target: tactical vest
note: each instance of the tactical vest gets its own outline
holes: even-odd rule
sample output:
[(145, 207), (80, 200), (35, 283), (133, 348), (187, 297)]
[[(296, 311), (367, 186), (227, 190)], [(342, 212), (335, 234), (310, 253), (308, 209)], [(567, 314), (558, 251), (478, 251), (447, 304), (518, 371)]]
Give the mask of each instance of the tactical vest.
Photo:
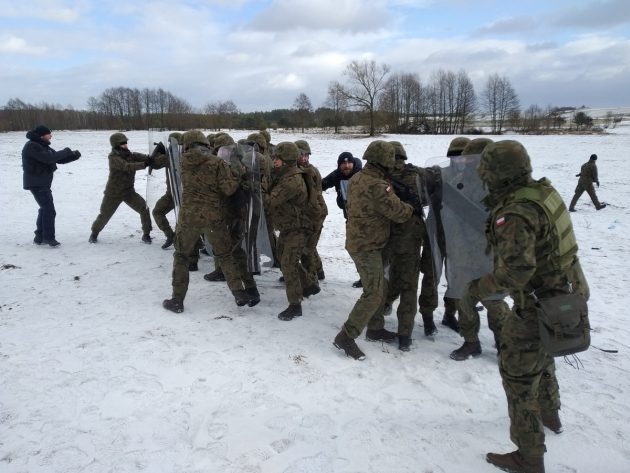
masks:
[[(537, 276), (556, 271), (567, 271), (573, 264), (576, 258), (578, 247), (573, 230), (571, 220), (565, 204), (559, 194), (552, 186), (548, 179), (543, 178), (538, 181), (521, 188), (510, 194), (498, 205), (492, 213), (489, 221), (494, 223), (504, 212), (504, 208), (509, 204), (526, 201), (534, 203), (543, 210), (549, 222), (551, 238), (545, 246), (542, 255), (537, 254)], [(489, 225), (491, 242), (495, 242), (494, 225)]]

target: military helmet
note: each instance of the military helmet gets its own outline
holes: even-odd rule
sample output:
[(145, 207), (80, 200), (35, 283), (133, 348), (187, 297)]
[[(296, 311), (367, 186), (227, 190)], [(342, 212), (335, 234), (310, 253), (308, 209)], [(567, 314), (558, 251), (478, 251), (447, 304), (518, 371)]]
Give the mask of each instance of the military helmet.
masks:
[(407, 160), (407, 155), (405, 150), (402, 144), (398, 141), (389, 141), (390, 144), (394, 147), (395, 151), (395, 158), (398, 159)]
[(363, 155), (363, 159), (370, 163), (380, 165), (387, 169), (393, 169), (395, 165), (395, 149), (393, 145), (383, 140), (375, 140), (369, 144)]
[(182, 133), (180, 132), (171, 132), (168, 136), (169, 140), (170, 138), (174, 138), (177, 142), (178, 144), (182, 144)]
[(122, 133), (121, 132), (117, 132), (117, 133), (112, 134), (109, 139), (111, 147), (115, 148), (128, 142), (128, 140), (126, 136)]
[(214, 140), (216, 136), (217, 135), (213, 133), (209, 133), (211, 134), (206, 135), (206, 137), (208, 141), (210, 146), (214, 147)]
[(459, 156), (470, 141), (470, 139), (465, 137), (455, 137), (450, 143), (447, 152), (447, 157)]
[(296, 163), (299, 156), (299, 150), (297, 146), (292, 142), (288, 142), (284, 141), (275, 146), (273, 157), (275, 159), (279, 159), (288, 164)]
[(228, 146), (233, 145), (236, 143), (233, 139), (229, 134), (225, 133), (221, 133), (216, 135), (214, 139), (213, 146), (216, 150), (217, 149), (223, 146)]
[(295, 141), (295, 143), (296, 147), (297, 146), (301, 153), (302, 154), (312, 154), (311, 151), (310, 147), (307, 141), (305, 140), (299, 140)]
[(267, 143), (264, 137), (261, 133), (251, 133), (247, 138), (248, 141), (252, 141), (256, 143), (257, 144), (260, 151), (263, 152), (267, 147)]
[(461, 155), (477, 155), (481, 154), (485, 147), (494, 142), (490, 139), (481, 137), (482, 138), (476, 138), (470, 141), (469, 142), (462, 151)]
[(526, 150), (522, 144), (514, 140), (503, 140), (489, 144), (486, 146), (481, 155), (480, 162), (478, 168), (478, 173), (483, 182), (488, 186), (489, 190), (497, 191), (510, 186), (524, 177), (531, 175), (532, 171), (530, 158)]
[(183, 145), (189, 148), (192, 144), (199, 143), (197, 144), (210, 145), (205, 135), (199, 130), (190, 130), (185, 132), (182, 136)]
[(266, 130), (260, 130), (259, 132), (264, 138), (268, 145), (269, 144), (271, 143), (271, 137), (269, 132), (265, 129)]

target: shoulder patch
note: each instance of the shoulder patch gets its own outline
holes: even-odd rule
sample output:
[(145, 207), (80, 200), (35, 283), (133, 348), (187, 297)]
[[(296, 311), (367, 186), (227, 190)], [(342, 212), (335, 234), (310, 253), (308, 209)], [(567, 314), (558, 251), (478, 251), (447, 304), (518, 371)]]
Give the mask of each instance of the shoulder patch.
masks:
[(507, 217), (505, 216), (500, 216), (495, 222), (495, 227), (499, 227), (503, 226), (506, 222), (507, 221)]
[(388, 185), (385, 190), (387, 193), (391, 193), (392, 191), (392, 186), (390, 185)]

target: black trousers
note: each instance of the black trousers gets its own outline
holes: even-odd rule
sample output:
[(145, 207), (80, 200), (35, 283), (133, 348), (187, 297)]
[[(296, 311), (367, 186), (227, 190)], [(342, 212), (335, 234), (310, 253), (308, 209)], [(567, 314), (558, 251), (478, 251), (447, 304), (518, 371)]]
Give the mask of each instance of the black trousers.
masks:
[(39, 207), (38, 216), (36, 222), (36, 226), (35, 235), (45, 240), (50, 240), (55, 239), (55, 222), (56, 212), (51, 189), (47, 188), (32, 188), (31, 191)]

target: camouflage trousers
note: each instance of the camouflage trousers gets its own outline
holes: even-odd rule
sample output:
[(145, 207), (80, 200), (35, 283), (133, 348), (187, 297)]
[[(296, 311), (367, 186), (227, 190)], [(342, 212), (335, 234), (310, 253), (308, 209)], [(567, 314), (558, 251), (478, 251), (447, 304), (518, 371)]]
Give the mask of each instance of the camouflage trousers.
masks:
[[(420, 270), (423, 274), (421, 284), (420, 295), (418, 299), (418, 303), (421, 314), (432, 314), (438, 305), (438, 300), (437, 281), (435, 281), (435, 274), (431, 249), (428, 243), (423, 246), (420, 261)], [(425, 242), (429, 241), (427, 236), (424, 240)]]
[(560, 408), (559, 386), (556, 378), (554, 359), (541, 347), (537, 317), (532, 302), (528, 301), (524, 309), (512, 312), (506, 317), (501, 334), (500, 369), (503, 385), (506, 394), (510, 421), (510, 438), (524, 456), (542, 456), (545, 451), (545, 436), (540, 412), (555, 410)]
[(578, 184), (575, 190), (575, 192), (568, 209), (574, 209), (579, 199), (585, 191), (586, 191), (596, 208), (601, 205), (596, 194), (593, 184), (592, 183), (585, 186)]
[(301, 259), (302, 265), (309, 275), (317, 281), (317, 273), (319, 270), (323, 270), (322, 262), (318, 252), (317, 247), (323, 228), (323, 224), (319, 224), (314, 230), (309, 230), (306, 235), (305, 247)]
[(124, 202), (135, 211), (140, 214), (142, 230), (145, 234), (149, 233), (152, 229), (150, 213), (145, 201), (137, 192), (133, 191), (120, 195), (113, 195), (105, 194), (102, 201), (99, 214), (93, 223), (91, 229), (92, 233), (100, 233), (109, 221), (121, 203)]
[(173, 211), (175, 207), (171, 192), (167, 192), (157, 201), (152, 212), (153, 218), (158, 228), (164, 233), (167, 238), (171, 238), (174, 236), (174, 232), (171, 227), (169, 221), (166, 216), (169, 212)]
[(480, 317), (475, 305), (479, 302), (487, 309), (488, 326), (495, 336), (500, 337), (501, 332), (504, 321), (509, 315), (511, 311), (507, 303), (502, 299), (490, 299), (480, 300), (468, 294), (464, 294), (464, 296), (456, 303), (459, 310), (459, 316), (460, 334), (466, 342), (476, 342), (480, 340), (478, 336), (480, 329)]
[(344, 329), (348, 336), (354, 339), (358, 337), (366, 326), (370, 329), (380, 329), (384, 327), (383, 307), (387, 290), (387, 284), (384, 277), (383, 258), (382, 249), (364, 252), (350, 253), (360, 277), (363, 287), (363, 291), (350, 313), (344, 325)]
[(222, 220), (208, 221), (198, 211), (190, 212), (183, 210), (179, 213), (176, 229), (175, 250), (173, 260), (172, 285), (174, 298), (184, 299), (189, 285), (189, 274), (188, 267), (193, 253), (198, 254), (194, 251), (200, 240), (199, 236), (203, 233), (212, 245), (215, 256), (219, 261), (227, 281), (228, 287), (232, 292), (243, 289), (238, 268), (232, 256), (232, 251), (228, 229), (226, 223)]
[(276, 236), (272, 217), (270, 212), (265, 209), (264, 211), (265, 219), (267, 226), (268, 236), (271, 248), (273, 259), (273, 266), (280, 266), (280, 259), (278, 247), (278, 240)]
[(400, 301), (397, 309), (398, 327), (398, 335), (411, 336), (413, 329), (418, 305), (417, 301), (419, 277), (421, 261), (420, 250), (420, 242), (418, 242), (416, 250), (412, 253), (397, 253), (395, 248), (390, 251), (389, 260), (389, 280), (386, 301), (391, 304), (400, 295)]
[(317, 278), (313, 279), (313, 275), (308, 274), (301, 262), (301, 258), (304, 251), (306, 240), (306, 230), (302, 229), (289, 230), (281, 231), (278, 241), (278, 249), (280, 261), (280, 266), (285, 282), (287, 299), (290, 304), (300, 304), (303, 299), (303, 289), (312, 285), (316, 284)]

